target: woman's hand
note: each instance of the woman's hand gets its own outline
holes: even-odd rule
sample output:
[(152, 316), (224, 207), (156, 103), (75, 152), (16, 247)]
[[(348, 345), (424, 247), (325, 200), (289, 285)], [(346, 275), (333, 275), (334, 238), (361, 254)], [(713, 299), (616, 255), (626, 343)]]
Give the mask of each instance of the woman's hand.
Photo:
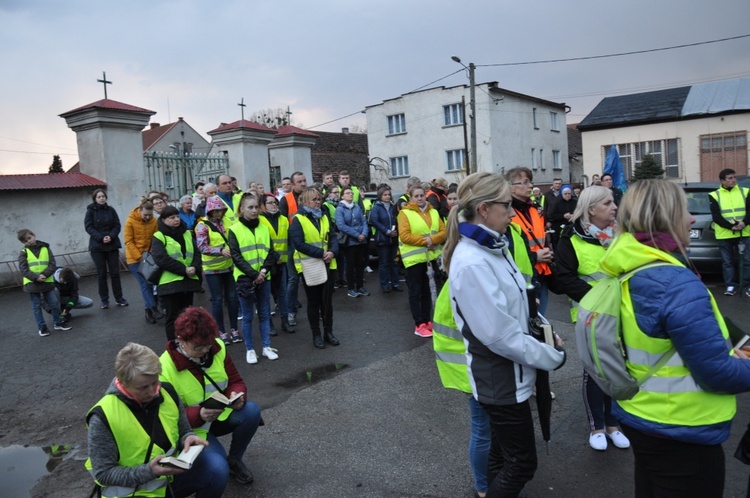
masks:
[(210, 445), (208, 441), (196, 435), (191, 435), (186, 438), (184, 445), (183, 451), (187, 451), (191, 446), (198, 445), (206, 446)]
[(186, 274), (188, 277), (192, 277), (195, 276), (196, 272), (196, 268), (192, 266), (190, 266), (186, 268)]
[(546, 247), (541, 249), (536, 252), (537, 260), (539, 262), (550, 263), (553, 259), (553, 254), (551, 249)]
[(329, 263), (333, 260), (335, 256), (333, 252), (329, 251), (325, 251), (324, 254), (323, 259), (325, 263)]
[(361, 234), (359, 234), (357, 240), (360, 242), (364, 241), (366, 238), (366, 236)]
[(149, 466), (153, 474), (157, 477), (167, 475), (173, 475), (180, 474), (186, 471), (188, 469), (183, 469), (176, 467), (168, 466), (164, 466), (159, 463), (161, 459), (166, 456), (163, 454), (157, 456), (149, 462)]
[(431, 237), (427, 236), (425, 236), (425, 238), (426, 246), (429, 248), (433, 247), (433, 243)]
[[(234, 410), (240, 410), (243, 408), (245, 401), (244, 396), (242, 396), (229, 405), (230, 408)], [(231, 392), (228, 397), (231, 399), (231, 398), (240, 393), (235, 392)]]
[(216, 421), (223, 411), (223, 409), (212, 409), (201, 407), (200, 412), (200, 417), (206, 422), (212, 422)]
[(254, 284), (256, 285), (260, 285), (265, 282), (266, 278), (266, 270), (262, 269), (259, 273), (258, 277), (254, 280)]
[(230, 249), (225, 247), (221, 250), (221, 254), (226, 257), (229, 258), (231, 257), (231, 253)]
[(111, 237), (107, 235), (103, 237), (103, 243), (105, 244), (109, 244), (111, 241)]

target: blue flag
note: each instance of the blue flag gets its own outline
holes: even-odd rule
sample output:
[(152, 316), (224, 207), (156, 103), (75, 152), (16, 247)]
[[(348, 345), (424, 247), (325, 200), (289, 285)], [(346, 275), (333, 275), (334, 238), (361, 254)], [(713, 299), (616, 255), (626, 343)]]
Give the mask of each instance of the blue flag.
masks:
[(619, 155), (616, 145), (612, 145), (606, 157), (603, 172), (605, 174), (609, 174), (612, 176), (613, 186), (617, 187), (623, 192), (625, 192), (627, 185), (625, 177)]

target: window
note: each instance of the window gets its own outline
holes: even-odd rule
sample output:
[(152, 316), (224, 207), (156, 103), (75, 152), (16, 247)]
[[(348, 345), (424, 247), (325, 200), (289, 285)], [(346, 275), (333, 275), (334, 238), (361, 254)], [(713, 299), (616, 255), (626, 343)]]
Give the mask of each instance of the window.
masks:
[(392, 115), (387, 117), (388, 127), (388, 135), (398, 134), (406, 132), (405, 121), (405, 114), (398, 114), (396, 115)]
[(391, 169), (391, 177), (396, 177), (409, 176), (408, 156), (401, 156), (390, 159)]
[[(679, 139), (674, 139), (658, 140), (633, 143), (617, 144), (618, 151), (624, 175), (628, 179), (632, 178), (635, 169), (642, 161), (644, 156), (649, 155), (653, 156), (656, 161), (665, 171), (665, 178), (681, 178), (680, 168)], [(602, 147), (602, 157), (605, 158), (611, 146), (607, 145)], [(718, 170), (715, 176), (718, 179)]]
[(545, 170), (544, 155), (544, 149), (540, 148), (539, 151), (539, 167), (543, 170)]
[[(721, 170), (727, 168), (734, 169), (739, 176), (748, 173), (747, 135), (746, 130), (728, 133), (705, 135), (700, 136), (700, 150), (701, 180), (706, 181), (716, 181)], [(668, 157), (671, 151), (667, 148)]]
[(552, 151), (553, 169), (557, 170), (561, 170), (562, 168), (561, 156), (560, 151), (554, 150)]
[(550, 127), (551, 131), (559, 131), (558, 118), (558, 113), (556, 112), (551, 111), (550, 114)]
[(536, 107), (532, 108), (533, 125), (534, 129), (539, 129), (537, 118), (537, 109)]
[(537, 159), (536, 154), (536, 150), (535, 148), (531, 148), (531, 168), (534, 170), (538, 169)]
[(446, 171), (454, 171), (463, 170), (465, 167), (465, 149), (457, 149), (455, 150), (450, 150), (446, 151), (446, 157), (447, 163)]
[(459, 103), (454, 104), (443, 106), (444, 116), (444, 126), (450, 126), (463, 124), (463, 105)]

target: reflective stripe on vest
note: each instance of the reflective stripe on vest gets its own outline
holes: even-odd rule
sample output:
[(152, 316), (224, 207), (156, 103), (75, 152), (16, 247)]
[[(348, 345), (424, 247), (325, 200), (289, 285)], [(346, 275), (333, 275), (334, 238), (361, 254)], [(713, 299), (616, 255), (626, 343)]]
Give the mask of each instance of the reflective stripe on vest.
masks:
[(533, 267), (526, 246), (526, 242), (522, 235), (520, 227), (516, 224), (511, 222), (508, 230), (513, 241), (513, 252), (512, 256), (517, 266), (523, 275), (527, 285), (531, 283), (533, 276)]
[[(154, 444), (150, 455), (146, 456), (146, 452), (151, 443), (151, 436), (146, 432), (129, 407), (114, 394), (106, 394), (89, 412), (98, 406), (106, 418), (105, 422), (113, 436), (117, 445), (119, 458), (118, 465), (125, 467), (135, 467), (153, 459), (157, 455), (165, 453), (171, 448), (162, 448)], [(93, 467), (90, 457), (85, 463), (85, 468), (91, 473), (98, 485), (102, 487), (102, 496), (113, 497), (135, 496), (140, 497), (162, 497), (166, 495), (167, 478), (163, 476), (147, 482), (135, 488), (130, 488), (122, 486), (108, 486), (96, 481), (93, 471)], [(175, 448), (179, 440), (179, 433), (178, 429), (179, 413), (178, 405), (166, 389), (160, 389), (163, 400), (158, 409), (159, 420), (172, 448)]]
[(278, 232), (275, 231), (270, 221), (263, 214), (260, 218), (261, 223), (268, 227), (275, 251), (281, 255), (281, 262), (286, 263), (288, 260), (289, 255), (288, 236), (289, 223), (288, 219), (282, 216), (277, 216), (278, 226)]
[[(749, 189), (736, 186), (729, 190), (721, 188), (714, 191), (709, 194), (718, 204), (722, 217), (730, 223), (735, 223), (743, 220), (746, 215), (746, 211), (745, 207)], [(736, 231), (722, 227), (714, 223), (715, 237), (718, 240), (750, 236), (750, 226), (746, 227), (741, 231)]]
[[(320, 231), (318, 231), (310, 220), (304, 215), (299, 214), (294, 216), (296, 217), (303, 231), (305, 243), (312, 245), (325, 251), (328, 250), (328, 239), (330, 227), (328, 217), (322, 216), (319, 221), (320, 227)], [(296, 249), (293, 256), (297, 273), (302, 273), (302, 260), (312, 258), (311, 256), (301, 253)], [(329, 269), (333, 270), (337, 268), (337, 263), (335, 257), (329, 264)]]
[[(180, 398), (186, 407), (194, 407), (210, 397), (212, 393), (217, 391), (216, 387), (209, 381), (207, 376), (203, 375), (203, 384), (198, 380), (191, 369), (178, 370), (167, 350), (160, 357), (160, 362), (162, 366), (162, 372), (159, 377), (163, 381), (169, 382), (175, 389)], [(209, 375), (223, 391), (228, 385), (228, 375), (224, 366), (226, 351), (223, 341), (217, 338), (216, 342), (221, 348), (214, 356), (210, 368), (202, 370)], [(205, 439), (212, 422), (206, 422), (201, 427), (192, 428), (196, 434)], [(226, 408), (216, 420), (225, 421), (232, 413), (231, 408)]]
[[(427, 236), (433, 236), (439, 232), (439, 213), (433, 208), (427, 208), (431, 219), (431, 226), (428, 226), (423, 217), (416, 212), (410, 209), (404, 209), (399, 214), (407, 217), (412, 234)], [(437, 259), (441, 252), (440, 248), (430, 250), (425, 246), (414, 246), (404, 243), (399, 236), (399, 248), (402, 261), (405, 267), (409, 267), (419, 263), (424, 263)]]
[[(227, 257), (222, 254), (216, 255), (202, 253), (201, 256), (204, 271), (210, 271), (223, 270), (231, 268), (233, 264), (231, 257)], [(208, 244), (213, 247), (228, 247), (223, 236), (208, 225), (210, 222), (203, 220), (198, 223), (205, 225), (209, 238)]]
[[(543, 217), (539, 214), (539, 210), (535, 206), (531, 206), (528, 210), (530, 217), (530, 222), (522, 214), (518, 213), (510, 220), (522, 228), (522, 232), (529, 244), (529, 247), (532, 252), (536, 252), (543, 248), (545, 243), (545, 223)], [(547, 263), (539, 262), (534, 265), (539, 275), (547, 275), (551, 274), (551, 269)]]
[[(175, 239), (166, 235), (159, 231), (154, 234), (154, 237), (158, 238), (164, 245), (168, 256), (187, 267), (192, 263), (194, 252), (192, 235), (188, 230), (183, 234), (185, 245), (185, 255), (183, 258), (181, 246)], [(199, 280), (199, 276), (195, 275), (191, 277), (187, 277), (164, 270), (160, 278), (158, 285), (162, 285), (188, 278)]]
[[(25, 248), (27, 256), (27, 262), (30, 272), (37, 274), (41, 274), (48, 266), (50, 261), (48, 248), (42, 245), (38, 259), (29, 248)], [(23, 281), (23, 286), (33, 282), (24, 276)], [(54, 281), (53, 275), (51, 275), (45, 279), (45, 283)]]
[(435, 352), (436, 362), (441, 381), (444, 387), (458, 390), (468, 393), (472, 393), (466, 358), (466, 349), (463, 337), (454, 320), (450, 300), (449, 285), (444, 285), (436, 300), (433, 321), (433, 347)]
[[(270, 231), (266, 225), (259, 223), (254, 232), (240, 222), (230, 228), (230, 232), (234, 233), (243, 259), (255, 270), (260, 272), (271, 247), (271, 238)], [(245, 273), (235, 265), (233, 274), (235, 281)], [(271, 277), (270, 273), (266, 275), (266, 280), (270, 281)]]
[[(577, 276), (586, 282), (593, 288), (598, 281), (606, 277), (606, 273), (600, 271), (600, 263), (606, 252), (606, 248), (599, 244), (592, 244), (587, 242), (580, 238), (577, 234), (573, 234), (570, 239), (578, 262)], [(578, 307), (579, 303), (569, 298), (570, 310), (570, 314), (572, 323), (577, 323)]]

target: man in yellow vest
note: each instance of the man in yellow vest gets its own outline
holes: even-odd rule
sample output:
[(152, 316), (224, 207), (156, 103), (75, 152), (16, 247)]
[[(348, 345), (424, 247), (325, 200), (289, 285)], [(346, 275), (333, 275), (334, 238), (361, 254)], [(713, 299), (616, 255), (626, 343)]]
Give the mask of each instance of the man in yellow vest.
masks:
[[(747, 282), (750, 278), (750, 225), (750, 208), (748, 208), (748, 188), (744, 188), (737, 185), (734, 169), (724, 169), (718, 174), (722, 186), (709, 194), (709, 202), (715, 230), (715, 236), (718, 242), (722, 259), (722, 273), (726, 286), (725, 295), (731, 296), (736, 294), (738, 282), (741, 290), (750, 298), (750, 286)], [(742, 266), (739, 280), (735, 276), (735, 260), (734, 253), (738, 249), (742, 259)]]
[(224, 226), (228, 229), (235, 223), (238, 217), (236, 213), (239, 207), (239, 201), (241, 197), (241, 192), (237, 194), (233, 193), (232, 179), (227, 175), (220, 175), (217, 179), (217, 183), (218, 189), (217, 194), (227, 207), (227, 211), (224, 216), (223, 220)]

